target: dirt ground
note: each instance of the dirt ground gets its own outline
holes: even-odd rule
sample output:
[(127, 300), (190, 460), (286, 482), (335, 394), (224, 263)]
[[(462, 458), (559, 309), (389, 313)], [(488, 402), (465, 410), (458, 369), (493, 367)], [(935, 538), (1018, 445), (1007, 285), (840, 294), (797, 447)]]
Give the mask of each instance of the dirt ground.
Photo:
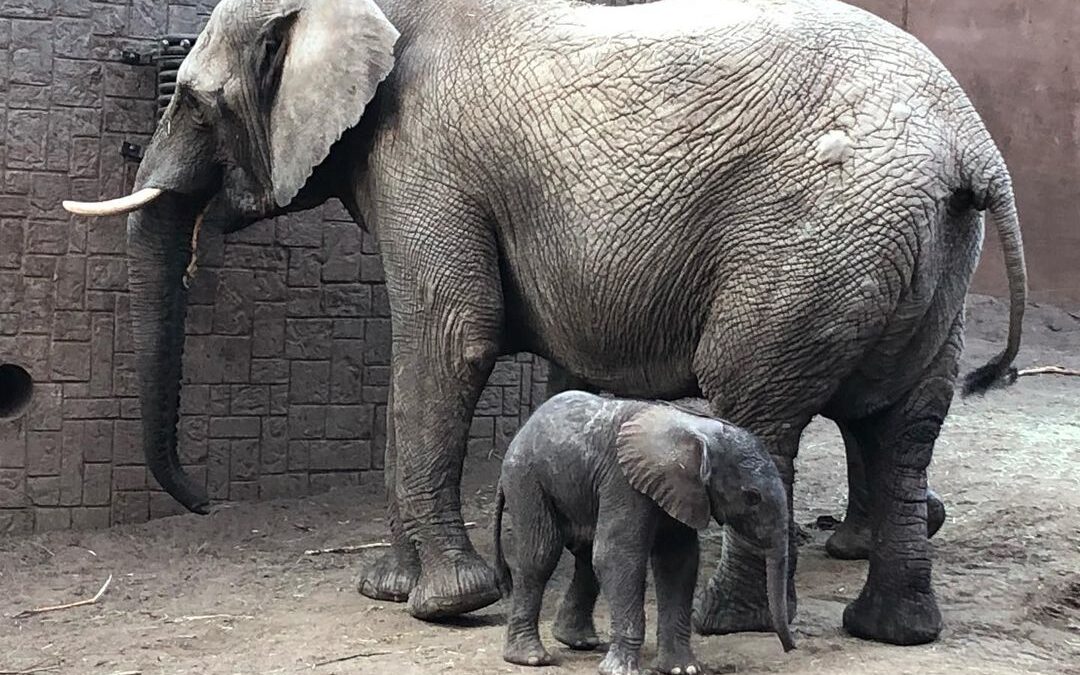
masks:
[[(506, 601), (447, 625), (424, 624), (409, 617), (402, 606), (371, 601), (356, 594), (353, 577), (362, 557), (379, 552), (306, 556), (307, 549), (377, 542), (386, 537), (380, 486), (372, 484), (315, 498), (221, 507), (208, 517), (182, 516), (100, 532), (62, 532), (0, 541), (0, 673), (322, 673), (527, 673), (500, 660)], [(1080, 378), (1024, 377), (1016, 387), (980, 400), (957, 402), (939, 443), (930, 478), (950, 509), (947, 522), (935, 540), (935, 583), (947, 627), (938, 643), (905, 649), (856, 640), (841, 631), (841, 610), (861, 589), (866, 563), (833, 561), (823, 554), (824, 532), (812, 527), (819, 515), (843, 516), (844, 454), (834, 426), (819, 420), (807, 432), (798, 462), (797, 517), (812, 538), (802, 546), (797, 579), (800, 603), (795, 626), (800, 649), (785, 656), (773, 635), (752, 634), (694, 639), (699, 656), (718, 673), (1080, 673)], [(1080, 367), (1080, 314), (1047, 307), (1031, 308), (1020, 366), (1059, 364)], [(497, 458), (471, 458), (468, 466), (466, 519), (477, 523), (471, 533), (481, 552), (490, 557), (491, 485), (499, 464)], [(992, 354), (1005, 336), (1004, 306), (987, 298), (973, 298), (965, 367)], [(594, 673), (602, 654), (561, 650), (549, 634), (556, 595), (568, 580), (565, 558), (545, 606), (544, 638), (564, 673)], [(111, 574), (113, 581), (97, 605), (15, 619), (21, 610), (91, 597)], [(718, 559), (718, 530), (708, 531), (703, 577)], [(653, 658), (655, 642), (646, 644), (646, 659)], [(649, 632), (654, 631), (654, 608), (650, 607)]]

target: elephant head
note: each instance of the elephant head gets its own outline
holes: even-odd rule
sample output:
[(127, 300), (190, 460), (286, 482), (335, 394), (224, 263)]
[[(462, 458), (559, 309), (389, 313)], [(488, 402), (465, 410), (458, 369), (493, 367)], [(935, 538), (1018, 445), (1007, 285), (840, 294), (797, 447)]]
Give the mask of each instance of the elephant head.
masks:
[(132, 195), (102, 203), (64, 202), (70, 212), (92, 216), (128, 214), (129, 286), (139, 385), (144, 451), (149, 469), (163, 488), (191, 511), (207, 512), (207, 493), (180, 468), (177, 452), (177, 422), (186, 301), (184, 273), (192, 251), (193, 232), (208, 208), (228, 231), (298, 207), (305, 187), (320, 181), (310, 178), (345, 131), (357, 125), (394, 63), (393, 48), (400, 34), (371, 0), (225, 0), (218, 5), (178, 73), (176, 91), (144, 156)]
[(773, 626), (786, 652), (796, 647), (789, 626), (787, 593), (789, 530), (787, 493), (776, 466), (757, 438), (746, 430), (713, 417), (687, 412), (688, 406), (652, 406), (623, 423), (619, 431), (617, 443), (618, 462), (631, 486), (652, 499), (671, 517), (694, 529), (705, 529), (711, 517), (731, 527), (759, 550), (766, 560), (766, 584)]

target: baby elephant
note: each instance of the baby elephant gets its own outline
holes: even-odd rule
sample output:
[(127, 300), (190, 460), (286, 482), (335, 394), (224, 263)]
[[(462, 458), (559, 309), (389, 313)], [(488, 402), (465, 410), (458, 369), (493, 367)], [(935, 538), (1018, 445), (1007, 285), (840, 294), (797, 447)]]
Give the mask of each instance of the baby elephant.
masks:
[[(548, 665), (552, 659), (539, 639), (538, 620), (544, 590), (565, 546), (576, 558), (575, 572), (553, 627), (556, 639), (574, 649), (590, 649), (600, 645), (591, 616), (599, 592), (603, 592), (612, 614), (611, 645), (599, 671), (606, 675), (638, 673), (645, 628), (644, 600), (647, 566), (651, 557), (658, 607), (658, 671), (689, 675), (704, 672), (690, 648), (691, 609), (699, 559), (697, 530), (706, 528), (711, 516), (732, 526), (743, 538), (759, 547), (767, 559), (767, 589), (773, 625), (786, 651), (794, 648), (787, 611), (788, 520), (786, 491), (773, 461), (750, 432), (711, 417), (703, 400), (672, 404), (608, 398), (571, 390), (553, 397), (539, 407), (514, 438), (503, 462), (495, 515), (496, 574), (504, 594), (513, 590), (504, 659), (520, 665)], [(516, 560), (512, 577), (500, 543), (504, 506), (514, 514)]]

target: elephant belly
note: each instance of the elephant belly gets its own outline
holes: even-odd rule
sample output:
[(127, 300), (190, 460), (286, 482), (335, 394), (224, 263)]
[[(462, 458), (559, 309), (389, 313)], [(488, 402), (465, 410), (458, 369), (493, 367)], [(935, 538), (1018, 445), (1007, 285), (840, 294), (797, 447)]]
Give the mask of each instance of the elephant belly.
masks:
[[(540, 270), (521, 269), (513, 283), (504, 285), (508, 329), (515, 349), (531, 351), (553, 362), (594, 389), (625, 396), (674, 398), (697, 395), (699, 388), (691, 365), (708, 301), (685, 288), (680, 294), (672, 285), (678, 274), (655, 268), (647, 273), (623, 272), (611, 276), (601, 263), (581, 263), (578, 273), (547, 275)], [(598, 284), (596, 279), (635, 275), (639, 278), (616, 284)]]

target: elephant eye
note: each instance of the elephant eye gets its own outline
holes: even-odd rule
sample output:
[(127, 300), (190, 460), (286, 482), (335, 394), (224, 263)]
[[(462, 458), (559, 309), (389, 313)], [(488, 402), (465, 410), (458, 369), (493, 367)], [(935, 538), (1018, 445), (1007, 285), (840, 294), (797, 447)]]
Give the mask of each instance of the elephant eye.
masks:
[(753, 488), (744, 488), (742, 492), (744, 501), (748, 506), (753, 507), (761, 503), (762, 499), (761, 493), (757, 490)]
[(186, 87), (180, 87), (177, 92), (182, 106), (194, 125), (200, 128), (205, 128), (209, 127), (209, 123), (204, 103), (198, 99), (192, 91)]

